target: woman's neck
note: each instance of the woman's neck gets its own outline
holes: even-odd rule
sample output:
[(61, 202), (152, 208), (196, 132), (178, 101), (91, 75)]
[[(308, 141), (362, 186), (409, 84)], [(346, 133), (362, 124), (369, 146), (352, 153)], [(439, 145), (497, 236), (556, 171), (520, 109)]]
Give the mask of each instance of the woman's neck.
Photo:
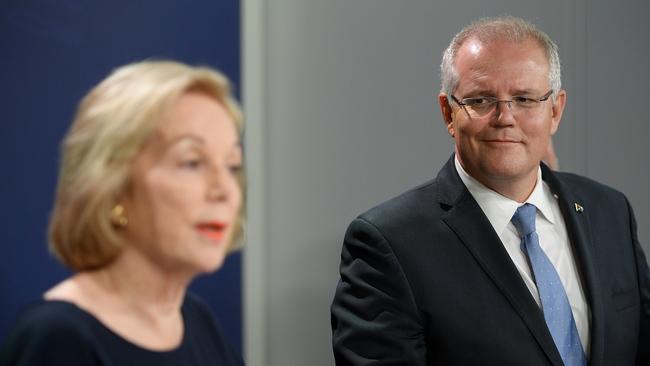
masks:
[(181, 308), (191, 276), (186, 274), (172, 273), (157, 265), (154, 260), (135, 251), (126, 248), (111, 264), (97, 270), (81, 272), (66, 280), (46, 293), (44, 297), (48, 300), (61, 300), (71, 302), (94, 316), (109, 329), (132, 343), (151, 350), (165, 350), (176, 347), (182, 341), (183, 323)]

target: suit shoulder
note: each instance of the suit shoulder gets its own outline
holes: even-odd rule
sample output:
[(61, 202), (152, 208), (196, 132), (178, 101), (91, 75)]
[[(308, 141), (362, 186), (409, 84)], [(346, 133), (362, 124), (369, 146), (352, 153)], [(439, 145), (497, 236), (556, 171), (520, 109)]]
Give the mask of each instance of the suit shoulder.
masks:
[(618, 191), (611, 187), (597, 181), (591, 178), (586, 177), (578, 174), (567, 172), (554, 172), (555, 175), (564, 182), (569, 185), (583, 187), (589, 187), (593, 189), (597, 189), (609, 191), (613, 193)]
[(556, 175), (559, 180), (565, 184), (577, 194), (581, 196), (585, 196), (591, 199), (605, 198), (610, 199), (614, 198), (621, 200), (626, 200), (624, 194), (618, 190), (609, 186), (587, 177), (572, 173), (562, 172), (555, 172)]
[(409, 222), (413, 222), (424, 216), (428, 218), (438, 215), (442, 212), (436, 199), (437, 187), (436, 180), (432, 179), (383, 202), (371, 208), (357, 217), (377, 227), (384, 227), (389, 224), (399, 226)]

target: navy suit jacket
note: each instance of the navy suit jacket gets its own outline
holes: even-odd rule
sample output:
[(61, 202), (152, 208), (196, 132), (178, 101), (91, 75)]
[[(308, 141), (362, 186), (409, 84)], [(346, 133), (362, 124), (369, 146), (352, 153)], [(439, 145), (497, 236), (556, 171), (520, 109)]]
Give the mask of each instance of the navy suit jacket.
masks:
[[(563, 365), (546, 325), (543, 315), (490, 223), (457, 174), (452, 156), (436, 178), (362, 214), (351, 223), (345, 236), (341, 258), (340, 277), (331, 309), (334, 353), (337, 365)], [(589, 365), (650, 365), (650, 271), (636, 235), (636, 225), (632, 211), (624, 194), (586, 178), (571, 174), (553, 172), (542, 164), (542, 177), (557, 196), (591, 312)]]

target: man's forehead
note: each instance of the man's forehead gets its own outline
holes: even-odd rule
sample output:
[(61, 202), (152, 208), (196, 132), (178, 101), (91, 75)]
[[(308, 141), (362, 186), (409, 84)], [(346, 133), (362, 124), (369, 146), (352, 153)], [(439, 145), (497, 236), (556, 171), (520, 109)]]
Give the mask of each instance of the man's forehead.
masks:
[(513, 93), (523, 93), (531, 90), (537, 92), (547, 88), (548, 78), (548, 61), (542, 48), (533, 40), (520, 41), (502, 40), (487, 42), (476, 39), (468, 39), (461, 47), (457, 55), (455, 68), (459, 79), (458, 87), (462, 87), (465, 92), (483, 92), (497, 88), (506, 89)]
[(478, 56), (485, 46), (482, 42), (477, 39), (470, 39), (464, 44), (466, 52), (473, 56)]
[(535, 38), (530, 37), (514, 39), (507, 37), (498, 37), (484, 38), (473, 36), (466, 39), (459, 47), (459, 51), (463, 50), (467, 51), (476, 52), (488, 48), (511, 47), (525, 49), (535, 48), (543, 52), (545, 51), (543, 47)]
[(460, 63), (473, 63), (474, 61), (489, 62), (494, 58), (498, 58), (506, 54), (510, 54), (513, 58), (520, 59), (527, 59), (548, 62), (544, 48), (534, 39), (528, 39), (515, 41), (506, 39), (496, 39), (488, 41), (481, 40), (477, 38), (470, 38), (463, 43), (458, 50), (454, 65), (457, 70)]

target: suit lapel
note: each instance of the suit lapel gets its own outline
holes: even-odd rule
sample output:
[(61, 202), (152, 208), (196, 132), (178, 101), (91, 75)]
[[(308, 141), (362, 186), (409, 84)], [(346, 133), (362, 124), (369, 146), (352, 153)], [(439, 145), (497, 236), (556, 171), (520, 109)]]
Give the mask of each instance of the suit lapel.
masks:
[(605, 326), (603, 297), (601, 293), (601, 286), (595, 266), (589, 218), (589, 202), (583, 199), (569, 187), (561, 181), (560, 177), (549, 170), (546, 166), (542, 164), (542, 172), (543, 178), (552, 190), (558, 197), (558, 202), (564, 218), (578, 268), (580, 272), (582, 282), (590, 308), (591, 314), (590, 330), (591, 346), (589, 358), (589, 364), (594, 366), (603, 365), (604, 339), (604, 326)]
[(441, 219), (453, 230), (478, 263), (507, 299), (529, 329), (552, 363), (559, 366), (564, 365), (549, 332), (541, 311), (534, 300), (511, 259), (489, 221), (462, 182), (455, 169), (453, 155), (437, 177), (439, 184), (438, 199), (440, 203), (450, 206), (449, 211)]

